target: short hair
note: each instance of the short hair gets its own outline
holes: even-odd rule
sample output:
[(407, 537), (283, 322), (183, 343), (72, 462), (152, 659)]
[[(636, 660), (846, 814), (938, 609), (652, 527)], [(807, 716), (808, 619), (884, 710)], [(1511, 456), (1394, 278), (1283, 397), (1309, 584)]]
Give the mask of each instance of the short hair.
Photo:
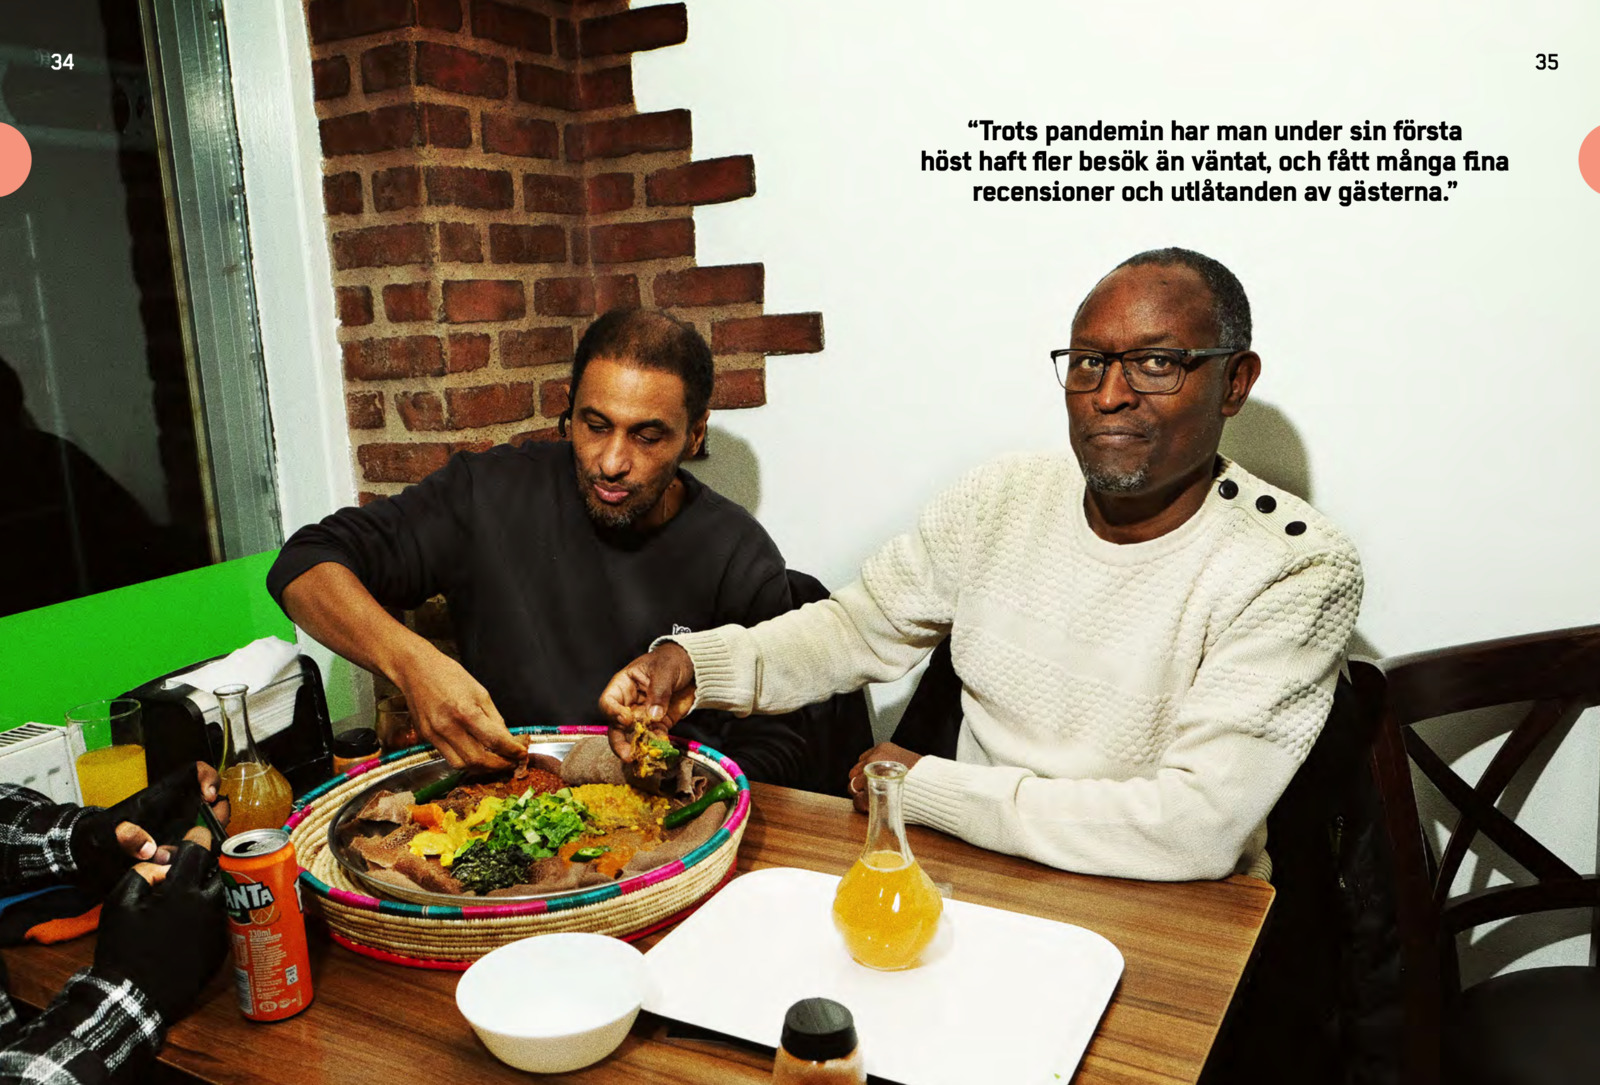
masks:
[(1219, 261), (1198, 252), (1178, 247), (1167, 247), (1139, 253), (1123, 261), (1118, 268), (1149, 265), (1164, 266), (1180, 266), (1194, 271), (1204, 282), (1212, 298), (1211, 314), (1218, 333), (1219, 345), (1244, 350), (1251, 346), (1252, 320), (1249, 302), (1243, 287), (1236, 276)]
[(567, 417), (571, 414), (583, 373), (593, 358), (609, 358), (634, 366), (676, 374), (683, 382), (685, 407), (691, 424), (705, 414), (709, 406), (714, 377), (712, 353), (705, 340), (693, 325), (660, 311), (625, 308), (610, 310), (594, 321), (585, 332), (576, 349), (572, 366)]

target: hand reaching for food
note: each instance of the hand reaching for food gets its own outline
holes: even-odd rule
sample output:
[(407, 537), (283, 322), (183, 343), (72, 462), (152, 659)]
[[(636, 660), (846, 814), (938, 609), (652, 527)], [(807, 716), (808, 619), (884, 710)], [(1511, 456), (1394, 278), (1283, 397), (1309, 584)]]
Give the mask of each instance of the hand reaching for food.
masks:
[(611, 719), (610, 738), (612, 749), (626, 766), (633, 764), (643, 751), (648, 756), (652, 741), (663, 741), (669, 729), (693, 708), (695, 697), (694, 668), (688, 653), (676, 643), (669, 642), (635, 659), (613, 677), (600, 698), (600, 708)]
[(436, 653), (410, 668), (400, 681), (418, 736), (433, 745), (453, 767), (498, 771), (526, 756), (523, 744), (512, 735), (485, 688), (458, 663), (441, 653)]

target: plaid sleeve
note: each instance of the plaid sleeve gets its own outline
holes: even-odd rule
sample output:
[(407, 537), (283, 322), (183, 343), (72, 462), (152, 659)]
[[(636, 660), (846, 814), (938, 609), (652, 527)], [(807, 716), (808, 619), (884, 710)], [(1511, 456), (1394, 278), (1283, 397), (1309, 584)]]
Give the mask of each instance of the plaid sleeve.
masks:
[(72, 804), (57, 805), (36, 791), (10, 784), (0, 784), (0, 895), (64, 883), (78, 870), (70, 845), (73, 828), (86, 811)]
[(51, 1005), (27, 1025), (17, 1029), (14, 1011), (5, 996), (0, 994), (0, 1034), (5, 1040), (0, 1052), (0, 1083), (21, 1082), (42, 1085), (97, 1085), (136, 1080), (160, 1045), (165, 1028), (153, 1004), (130, 981), (84, 969), (69, 979)]

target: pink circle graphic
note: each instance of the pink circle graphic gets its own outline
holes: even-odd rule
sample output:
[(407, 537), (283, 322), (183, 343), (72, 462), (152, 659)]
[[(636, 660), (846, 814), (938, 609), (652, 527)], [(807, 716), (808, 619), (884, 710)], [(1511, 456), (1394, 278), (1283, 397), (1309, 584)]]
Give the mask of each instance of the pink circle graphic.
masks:
[(0, 122), (0, 197), (7, 196), (20, 188), (30, 173), (32, 162), (31, 148), (23, 134), (16, 127)]
[(1580, 146), (1579, 157), (1580, 173), (1587, 184), (1596, 191), (1600, 193), (1600, 127), (1597, 127), (1587, 135)]

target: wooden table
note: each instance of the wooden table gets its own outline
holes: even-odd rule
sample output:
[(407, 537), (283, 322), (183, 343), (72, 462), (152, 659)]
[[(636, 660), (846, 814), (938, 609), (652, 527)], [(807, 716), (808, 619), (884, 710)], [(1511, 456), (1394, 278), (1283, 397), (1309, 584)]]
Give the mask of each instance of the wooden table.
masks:
[[(1074, 923), (1109, 938), (1125, 956), (1125, 974), (1075, 1079), (1081, 1085), (1196, 1081), (1271, 905), (1273, 888), (1244, 876), (1218, 882), (1148, 883), (1070, 874), (976, 848), (927, 829), (910, 830), (913, 851), (934, 880), (953, 884), (955, 898)], [(312, 933), (315, 1002), (305, 1013), (279, 1024), (252, 1024), (239, 1014), (228, 968), (208, 987), (197, 1010), (172, 1029), (161, 1057), (165, 1065), (210, 1083), (282, 1083), (286, 1085), (364, 1085), (376, 1081), (464, 1081), (526, 1084), (534, 1078), (499, 1063), (483, 1048), (453, 1004), (457, 975), (384, 965), (345, 950)], [(841, 875), (857, 857), (866, 822), (844, 800), (755, 784), (752, 817), (740, 850), (739, 871), (786, 865)], [(577, 1083), (697, 1083), (769, 1081), (772, 1057), (756, 1049), (673, 1035), (671, 1024), (645, 1014), (616, 1053), (585, 1071), (537, 1080)], [(44, 1006), (68, 976), (93, 958), (92, 938), (53, 946), (30, 946), (4, 950), (13, 996), (28, 1005)]]

